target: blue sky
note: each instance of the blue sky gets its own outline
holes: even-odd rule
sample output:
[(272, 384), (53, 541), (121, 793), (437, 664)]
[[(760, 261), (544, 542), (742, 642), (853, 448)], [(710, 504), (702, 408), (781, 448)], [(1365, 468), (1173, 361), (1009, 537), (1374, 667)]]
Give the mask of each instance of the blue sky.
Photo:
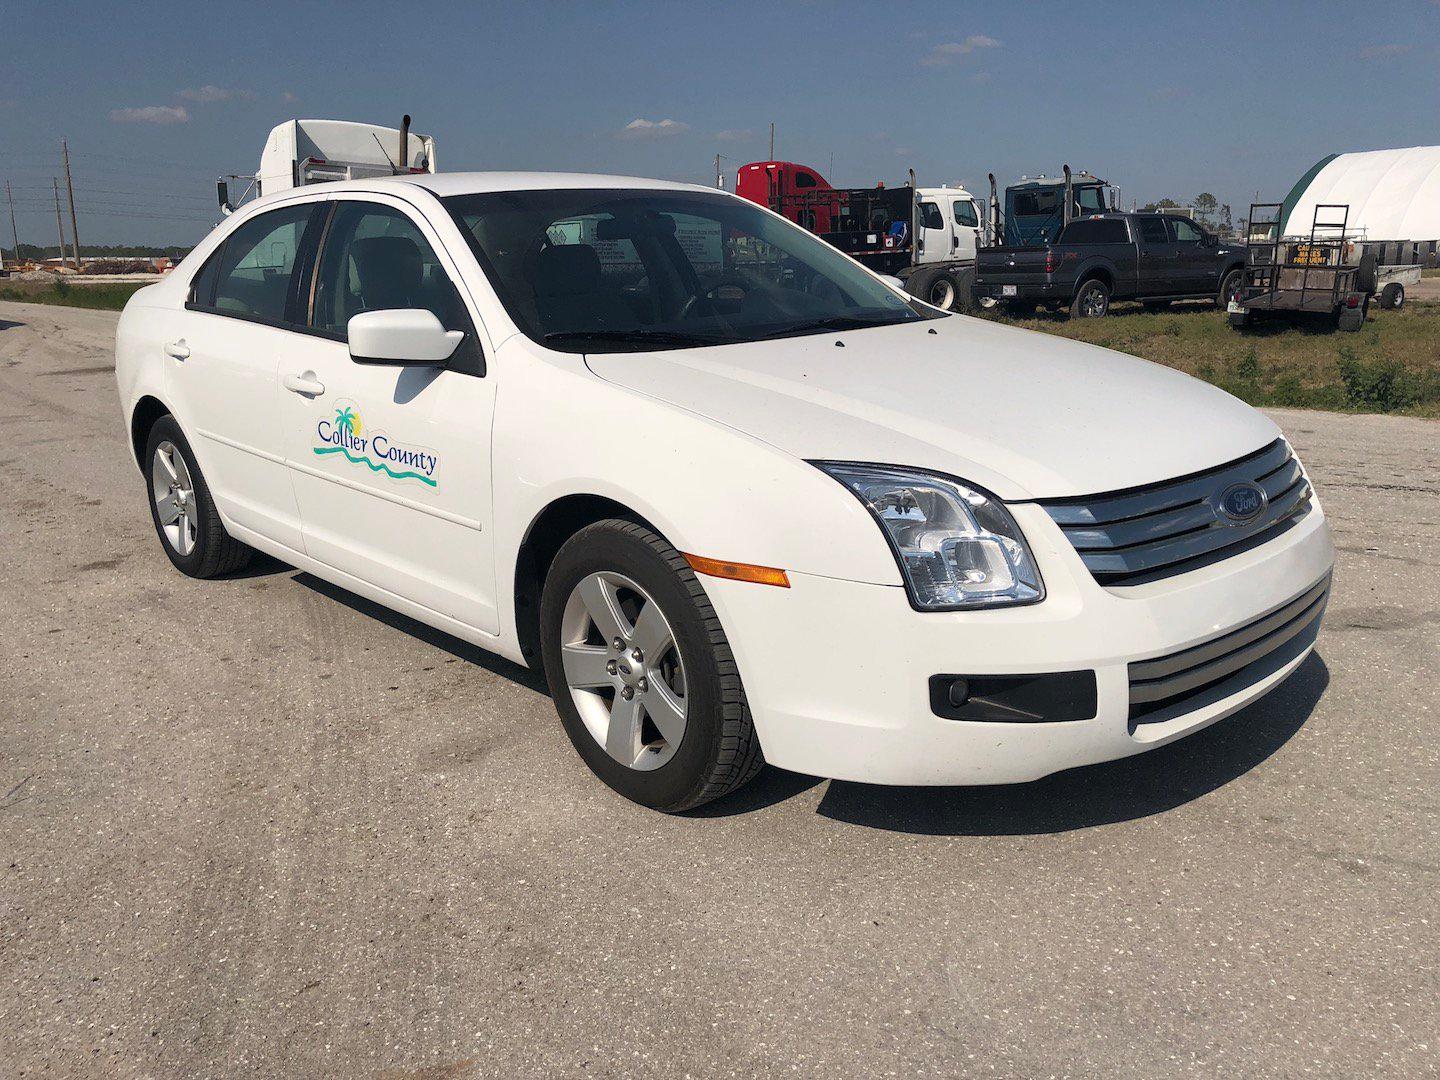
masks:
[(205, 3), (64, 4), (0, 1), (0, 178), (14, 184), (22, 242), (55, 242), (54, 212), (47, 198), (62, 135), (70, 141), (83, 242), (193, 243), (211, 220), (216, 174), (253, 172), (268, 128), (295, 115), (395, 123), (408, 110), (418, 130), (436, 135), (441, 169), (550, 169), (618, 172), (708, 182), (719, 152), (732, 179), (737, 164), (767, 156), (769, 122), (777, 122), (779, 156), (812, 164), (841, 186), (897, 181), (913, 166), (923, 182), (982, 185), (989, 170), (1003, 181), (1073, 165), (1119, 183), (1126, 202), (1211, 191), (1242, 215), (1255, 193), (1278, 201), (1304, 169), (1329, 152), (1440, 142), (1440, 2), (1112, 4), (1091, 0), (1050, 3), (807, 2), (415, 4)]

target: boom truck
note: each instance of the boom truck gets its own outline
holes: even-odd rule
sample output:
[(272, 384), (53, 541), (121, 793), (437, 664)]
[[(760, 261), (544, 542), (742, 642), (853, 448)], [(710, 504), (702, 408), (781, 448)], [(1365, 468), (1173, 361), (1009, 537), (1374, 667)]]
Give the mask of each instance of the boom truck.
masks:
[(1118, 200), (1118, 191), (1090, 173), (1073, 174), (1067, 165), (1062, 178), (1025, 178), (1005, 190), (1003, 207), (993, 172), (989, 176), (989, 205), (962, 186), (919, 187), (912, 168), (906, 184), (894, 187), (834, 188), (814, 167), (787, 161), (758, 161), (739, 167), (735, 194), (772, 209), (876, 271), (897, 278), (912, 295), (947, 311), (993, 306), (993, 298), (972, 296), (977, 253), (992, 246), (1045, 247), (1074, 218), (1102, 212)]

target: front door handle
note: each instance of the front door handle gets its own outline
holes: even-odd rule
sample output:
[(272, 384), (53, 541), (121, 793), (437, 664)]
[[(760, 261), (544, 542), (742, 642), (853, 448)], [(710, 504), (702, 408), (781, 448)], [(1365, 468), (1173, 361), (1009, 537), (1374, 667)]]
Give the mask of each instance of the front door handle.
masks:
[(295, 393), (307, 396), (314, 397), (321, 395), (325, 392), (325, 385), (308, 373), (304, 376), (288, 375), (283, 378), (283, 384), (286, 389)]
[(168, 343), (164, 346), (164, 350), (167, 355), (177, 360), (186, 360), (190, 355), (190, 351), (184, 340), (180, 339), (179, 341)]

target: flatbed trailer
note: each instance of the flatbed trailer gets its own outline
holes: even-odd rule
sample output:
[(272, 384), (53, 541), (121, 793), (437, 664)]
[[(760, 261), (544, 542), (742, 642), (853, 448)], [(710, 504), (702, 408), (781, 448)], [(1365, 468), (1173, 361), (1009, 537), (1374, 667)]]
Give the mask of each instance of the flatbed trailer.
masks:
[(1376, 282), (1375, 254), (1360, 252), (1348, 230), (1349, 207), (1345, 204), (1319, 204), (1315, 208), (1310, 231), (1306, 236), (1282, 236), (1283, 204), (1256, 204), (1251, 205), (1247, 228), (1246, 263), (1242, 285), (1226, 306), (1229, 325), (1240, 330), (1259, 320), (1274, 317), (1321, 317), (1333, 320), (1339, 330), (1356, 331), (1364, 324)]

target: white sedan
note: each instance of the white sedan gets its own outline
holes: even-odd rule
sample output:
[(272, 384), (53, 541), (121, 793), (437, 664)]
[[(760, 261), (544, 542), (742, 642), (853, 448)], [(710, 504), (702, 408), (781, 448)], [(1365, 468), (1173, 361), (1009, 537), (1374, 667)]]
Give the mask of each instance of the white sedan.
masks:
[(1207, 383), (1104, 349), (944, 313), (917, 302), (775, 213), (713, 189), (627, 178), (528, 174), (448, 174), (326, 184), (257, 200), (224, 222), (165, 280), (135, 294), (118, 325), (116, 367), (121, 404), (161, 544), (175, 567), (197, 578), (237, 571), (256, 549), (519, 663), (543, 668), (565, 730), (590, 769), (622, 795), (668, 812), (693, 807), (743, 785), (765, 762), (814, 775), (890, 784), (1004, 784), (1139, 752), (1195, 732), (1263, 695), (1295, 669), (1313, 646), (1329, 591), (1333, 544), (1309, 480), (1275, 425)]

